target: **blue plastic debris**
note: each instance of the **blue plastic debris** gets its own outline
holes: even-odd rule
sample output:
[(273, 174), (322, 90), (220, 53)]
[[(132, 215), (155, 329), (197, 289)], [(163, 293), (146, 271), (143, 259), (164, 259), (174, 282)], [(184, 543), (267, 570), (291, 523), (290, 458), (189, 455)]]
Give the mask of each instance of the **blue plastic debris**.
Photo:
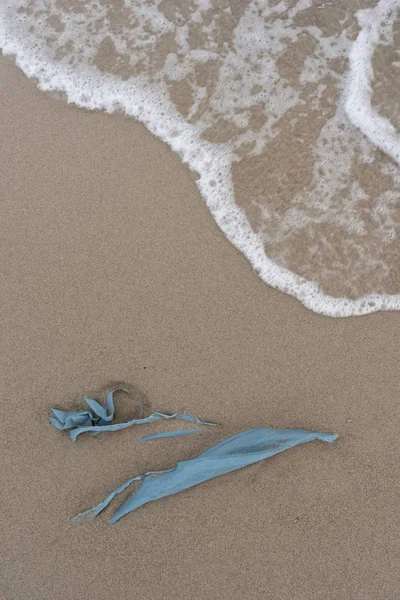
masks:
[[(89, 408), (81, 411), (64, 411), (56, 409), (50, 409), (54, 416), (49, 418), (50, 423), (59, 430), (69, 430), (69, 435), (72, 440), (76, 440), (79, 435), (86, 432), (90, 432), (94, 435), (107, 431), (118, 431), (134, 425), (140, 425), (154, 422), (162, 419), (167, 420), (174, 419), (194, 423), (199, 425), (214, 426), (216, 424), (201, 421), (198, 417), (181, 413), (169, 414), (154, 412), (150, 416), (130, 420), (126, 422), (111, 424), (114, 418), (115, 411), (114, 400), (114, 394), (121, 391), (129, 393), (127, 389), (120, 387), (107, 391), (106, 398), (106, 406), (104, 407), (94, 399), (86, 396), (84, 399)], [(168, 432), (168, 435), (156, 434), (156, 437), (171, 437), (183, 435), (188, 435), (183, 429), (175, 432)], [(189, 430), (193, 433), (199, 431)]]
[(228, 438), (217, 444), (193, 459), (177, 463), (176, 467), (169, 470), (150, 472), (131, 478), (110, 493), (104, 501), (87, 511), (76, 516), (73, 521), (81, 517), (94, 518), (108, 506), (115, 496), (121, 493), (132, 483), (136, 481), (142, 481), (141, 485), (137, 491), (133, 493), (127, 501), (120, 506), (110, 519), (110, 523), (114, 523), (130, 512), (147, 503), (182, 491), (219, 476), (239, 469), (268, 458), (295, 446), (318, 439), (330, 443), (334, 442), (338, 435), (302, 430), (251, 429)]
[(56, 409), (50, 409), (54, 416), (48, 420), (58, 429), (63, 430), (73, 430), (77, 428), (87, 427), (102, 426), (108, 425), (114, 418), (115, 409), (114, 402), (114, 394), (117, 392), (129, 392), (124, 388), (119, 387), (107, 391), (106, 396), (106, 408), (94, 399), (89, 397), (84, 397), (84, 401), (88, 405), (88, 409), (80, 411), (64, 411)]
[(201, 429), (188, 429), (184, 430), (177, 430), (157, 433), (141, 438), (137, 441), (140, 443), (156, 439), (174, 437), (190, 435), (195, 434), (201, 431)]
[(187, 421), (201, 425), (214, 426), (216, 425), (214, 423), (204, 422), (194, 416), (181, 413), (169, 414), (155, 412), (148, 416), (138, 419), (133, 419), (127, 422), (108, 425), (108, 424), (77, 427), (74, 429), (70, 430), (69, 435), (72, 440), (76, 440), (79, 435), (86, 432), (90, 432), (96, 435), (106, 431), (118, 431), (129, 427), (133, 425), (140, 425), (154, 422), (162, 419), (166, 420), (175, 419), (183, 421)]

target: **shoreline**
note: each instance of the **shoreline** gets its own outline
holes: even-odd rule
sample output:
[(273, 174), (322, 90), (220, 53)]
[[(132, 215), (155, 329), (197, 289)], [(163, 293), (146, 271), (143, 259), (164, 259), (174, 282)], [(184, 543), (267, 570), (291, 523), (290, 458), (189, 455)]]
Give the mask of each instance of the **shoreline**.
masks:
[[(282, 293), (292, 296), (308, 309), (318, 314), (335, 318), (341, 318), (400, 310), (400, 293), (392, 294), (367, 294), (358, 298), (336, 297), (322, 291), (317, 284), (297, 273), (279, 265), (266, 255), (262, 240), (252, 229), (242, 208), (227, 199), (232, 195), (231, 167), (227, 170), (222, 153), (217, 162), (219, 151), (217, 147), (210, 145), (210, 155), (216, 163), (214, 170), (210, 174), (210, 179), (218, 180), (220, 171), (226, 171), (223, 176), (230, 181), (222, 186), (217, 203), (211, 193), (208, 182), (196, 181), (202, 200), (210, 212), (211, 217), (227, 239), (238, 251), (242, 253), (253, 269), (265, 284)], [(98, 111), (108, 116), (114, 115), (121, 116), (114, 106), (119, 104), (113, 95), (108, 93), (109, 82), (108, 76), (98, 74), (94, 79), (94, 87), (98, 89), (97, 95), (99, 99), (96, 105), (92, 106), (93, 98), (85, 99), (84, 87), (81, 75), (67, 70), (62, 84), (63, 88), (56, 87), (61, 85), (58, 69), (50, 66), (35, 69), (26, 61), (15, 55), (18, 47), (6, 46), (6, 53), (2, 59), (16, 64), (18, 69), (28, 73), (31, 81), (37, 83), (41, 92), (49, 94), (61, 94), (67, 103), (83, 110)], [(196, 171), (195, 165), (190, 165), (190, 152), (185, 148), (196, 144), (196, 135), (186, 125), (184, 120), (179, 121), (179, 127), (185, 131), (185, 143), (183, 149), (180, 143), (174, 148), (175, 141), (172, 137), (169, 141), (153, 126), (150, 118), (145, 118), (141, 107), (138, 111), (133, 102), (130, 107), (125, 106), (124, 118), (134, 119), (137, 124), (143, 125), (150, 134), (178, 155), (183, 167), (189, 170), (193, 179)], [(144, 95), (137, 91), (138, 107), (144, 103)], [(135, 91), (132, 87), (132, 95), (135, 96)], [(36, 74), (40, 80), (35, 80)]]

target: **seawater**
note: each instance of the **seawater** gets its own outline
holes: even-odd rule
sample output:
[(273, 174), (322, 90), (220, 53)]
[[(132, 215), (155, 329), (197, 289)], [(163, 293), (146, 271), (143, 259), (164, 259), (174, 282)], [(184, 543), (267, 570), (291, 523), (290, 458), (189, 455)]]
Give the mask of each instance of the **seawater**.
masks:
[(264, 282), (294, 296), (312, 310), (331, 316), (346, 316), (400, 308), (400, 136), (400, 0), (3, 0), (0, 6), (0, 46), (4, 54), (15, 55), (18, 66), (44, 90), (64, 92), (69, 101), (88, 109), (123, 111), (144, 123), (151, 132), (169, 144), (194, 173), (201, 195), (227, 238), (243, 252)]

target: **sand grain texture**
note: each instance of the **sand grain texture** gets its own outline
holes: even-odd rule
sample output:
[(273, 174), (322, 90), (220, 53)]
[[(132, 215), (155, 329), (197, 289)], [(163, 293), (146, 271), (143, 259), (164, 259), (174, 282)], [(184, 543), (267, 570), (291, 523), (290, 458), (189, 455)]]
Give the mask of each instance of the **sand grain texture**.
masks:
[[(398, 600), (400, 581), (398, 562), (400, 548), (399, 475), (399, 384), (398, 380), (400, 315), (394, 312), (338, 321), (313, 314), (295, 300), (266, 286), (217, 228), (199, 196), (191, 176), (175, 154), (131, 119), (83, 111), (42, 93), (7, 60), (0, 61), (1, 174), (1, 388), (1, 560), (0, 596), (8, 600), (127, 599), (160, 600), (312, 599)], [(102, 499), (107, 492), (129, 476), (147, 469), (165, 468), (200, 451), (223, 436), (249, 426), (303, 427), (341, 434), (333, 447), (318, 442), (294, 449), (274, 459), (147, 506), (110, 527), (105, 517), (71, 526), (67, 519)], [(220, 430), (192, 437), (136, 445), (133, 431), (73, 442), (45, 422), (51, 406), (65, 407), (110, 380), (128, 381), (144, 391), (154, 409), (171, 411), (185, 410), (224, 425)]]

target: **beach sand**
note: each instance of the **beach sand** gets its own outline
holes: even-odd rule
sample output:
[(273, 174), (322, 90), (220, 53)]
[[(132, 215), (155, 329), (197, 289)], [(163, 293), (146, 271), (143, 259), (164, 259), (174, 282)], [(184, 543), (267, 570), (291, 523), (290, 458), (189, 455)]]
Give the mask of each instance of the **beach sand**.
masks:
[[(400, 313), (388, 313), (337, 320), (313, 314), (292, 298), (266, 286), (215, 225), (194, 184), (193, 177), (175, 154), (130, 118), (82, 110), (41, 92), (7, 58), (0, 61), (1, 177), (1, 417), (1, 597), (7, 600), (127, 599), (160, 600), (225, 600), (399, 599), (400, 510), (399, 407)], [(112, 526), (107, 521), (110, 511), (95, 520), (69, 525), (70, 517), (100, 501), (114, 487), (132, 475), (151, 469), (172, 467), (177, 460), (190, 458), (223, 436), (246, 427), (304, 427), (340, 434), (333, 446), (316, 442), (301, 446), (272, 459), (144, 507)], [(82, 395), (115, 380), (131, 382), (145, 394), (154, 410), (186, 411), (223, 425), (197, 436), (135, 445), (138, 434), (131, 430), (71, 442), (68, 436), (51, 428), (46, 419), (50, 408), (80, 406)], [(130, 415), (129, 401), (120, 401), (120, 417)]]

